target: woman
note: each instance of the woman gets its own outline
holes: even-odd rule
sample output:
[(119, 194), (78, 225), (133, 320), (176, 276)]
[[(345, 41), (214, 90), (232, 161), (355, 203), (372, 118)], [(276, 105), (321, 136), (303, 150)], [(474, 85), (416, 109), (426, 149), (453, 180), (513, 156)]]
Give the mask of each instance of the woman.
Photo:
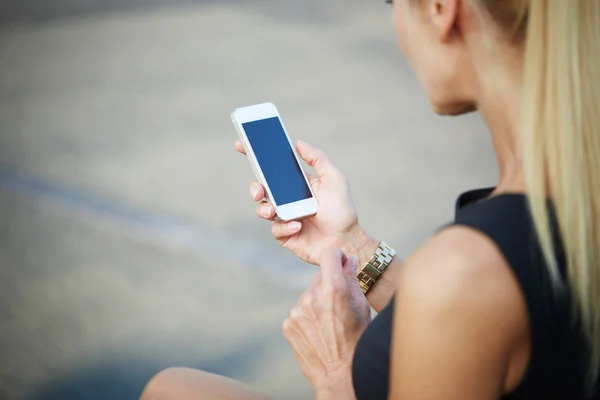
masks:
[[(464, 193), (457, 202), (455, 223), (440, 230), (405, 263), (395, 258), (393, 250), (366, 234), (359, 225), (346, 180), (321, 151), (299, 142), (297, 151), (318, 173), (311, 181), (320, 200), (320, 214), (299, 224), (273, 222), (273, 236), (303, 260), (320, 265), (321, 270), (283, 325), (283, 331), (318, 399), (575, 399), (594, 398), (593, 388), (598, 380), (600, 351), (600, 0), (395, 0), (393, 15), (400, 44), (438, 114), (457, 115), (478, 109), (491, 131), (500, 173), (496, 188)], [(264, 398), (239, 383), (198, 371), (171, 369), (156, 376), (145, 389), (143, 399), (260, 399)], [(273, 221), (274, 209), (266, 203), (259, 202), (257, 211), (260, 216)], [(253, 200), (263, 200), (264, 189), (256, 183), (250, 187)], [(371, 322), (369, 304), (380, 314)]]

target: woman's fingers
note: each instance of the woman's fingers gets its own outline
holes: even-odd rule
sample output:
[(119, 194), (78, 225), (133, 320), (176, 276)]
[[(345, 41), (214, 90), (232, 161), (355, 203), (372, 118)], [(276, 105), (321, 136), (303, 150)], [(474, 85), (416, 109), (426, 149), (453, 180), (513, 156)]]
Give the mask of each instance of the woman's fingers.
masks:
[(235, 149), (240, 153), (246, 155), (245, 149), (244, 149), (242, 144), (240, 140), (239, 140), (235, 142)]
[(273, 237), (277, 240), (283, 240), (297, 233), (301, 230), (302, 226), (301, 222), (295, 221), (289, 222), (274, 222), (272, 228), (272, 233)]
[(322, 275), (322, 282), (330, 289), (334, 290), (339, 288), (344, 280), (343, 269), (343, 265), (347, 259), (343, 252), (336, 248), (327, 248), (321, 252), (319, 266), (320, 264)]
[(265, 201), (265, 191), (262, 185), (258, 182), (253, 182), (249, 188), (249, 194), (253, 201), (258, 202), (256, 209), (256, 213), (260, 218), (269, 220), (273, 221), (276, 213), (275, 209), (272, 205)]
[(298, 154), (309, 166), (313, 167), (318, 176), (320, 177), (327, 174), (331, 174), (337, 172), (335, 168), (323, 151), (319, 149), (317, 149), (302, 141), (298, 141), (296, 147)]
[(312, 186), (313, 190), (318, 190), (318, 185), (320, 181), (320, 179), (319, 177), (307, 172), (306, 173), (307, 179), (308, 179), (311, 186)]
[(256, 213), (260, 218), (269, 220), (273, 221), (276, 213), (274, 207), (270, 204), (266, 202), (261, 202), (257, 205), (256, 209)]
[(263, 200), (265, 197), (265, 191), (263, 186), (258, 182), (254, 182), (250, 185), (249, 189), (249, 193), (252, 200), (257, 202)]

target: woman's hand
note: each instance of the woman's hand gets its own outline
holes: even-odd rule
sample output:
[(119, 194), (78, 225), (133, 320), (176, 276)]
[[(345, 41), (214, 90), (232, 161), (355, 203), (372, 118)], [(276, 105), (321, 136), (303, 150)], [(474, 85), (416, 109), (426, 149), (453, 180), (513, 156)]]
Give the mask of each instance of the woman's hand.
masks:
[[(299, 156), (315, 169), (317, 176), (308, 176), (313, 190), (319, 202), (319, 212), (315, 216), (307, 217), (300, 222), (294, 221), (285, 223), (279, 222), (273, 222), (272, 233), (276, 240), (283, 246), (308, 263), (317, 264), (320, 253), (328, 247), (344, 248), (352, 245), (352, 243), (361, 241), (366, 235), (359, 226), (356, 210), (352, 200), (347, 180), (328, 159), (323, 152), (301, 141), (296, 144)], [(264, 219), (274, 221), (275, 213), (274, 207), (265, 201), (265, 190), (259, 182), (253, 182), (250, 187), (250, 194), (253, 200), (259, 202), (257, 206), (257, 215)], [(235, 147), (240, 153), (245, 154), (242, 144), (238, 140)]]
[(291, 311), (290, 316), (283, 324), (283, 334), (290, 343), (302, 371), (315, 390), (317, 397), (329, 397), (337, 399), (354, 398), (351, 376), (351, 367), (355, 348), (360, 337), (371, 319), (369, 304), (361, 290), (355, 274), (356, 258), (352, 257), (345, 260), (345, 256), (338, 250), (323, 250), (320, 260), (321, 269), (317, 274), (309, 287), (301, 297), (298, 303)]

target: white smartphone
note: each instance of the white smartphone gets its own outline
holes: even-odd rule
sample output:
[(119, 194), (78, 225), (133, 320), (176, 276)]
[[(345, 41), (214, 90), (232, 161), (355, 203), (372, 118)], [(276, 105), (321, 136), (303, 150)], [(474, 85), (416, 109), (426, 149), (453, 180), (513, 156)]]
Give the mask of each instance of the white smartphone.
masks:
[(318, 210), (318, 203), (300, 163), (295, 148), (292, 144), (282, 122), (278, 111), (274, 104), (269, 103), (255, 105), (239, 108), (232, 113), (232, 121), (239, 136), (258, 181), (264, 186), (266, 193), (266, 200), (275, 207), (277, 219), (283, 221), (290, 221), (316, 214)]

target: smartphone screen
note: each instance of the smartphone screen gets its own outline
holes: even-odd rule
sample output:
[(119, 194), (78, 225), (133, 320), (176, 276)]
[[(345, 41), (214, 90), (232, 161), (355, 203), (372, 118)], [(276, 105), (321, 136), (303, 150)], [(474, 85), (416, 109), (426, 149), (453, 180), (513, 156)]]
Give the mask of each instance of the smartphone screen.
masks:
[(310, 198), (312, 195), (303, 175), (279, 118), (275, 117), (242, 124), (244, 130), (271, 192), (275, 202), (278, 206), (292, 203)]

